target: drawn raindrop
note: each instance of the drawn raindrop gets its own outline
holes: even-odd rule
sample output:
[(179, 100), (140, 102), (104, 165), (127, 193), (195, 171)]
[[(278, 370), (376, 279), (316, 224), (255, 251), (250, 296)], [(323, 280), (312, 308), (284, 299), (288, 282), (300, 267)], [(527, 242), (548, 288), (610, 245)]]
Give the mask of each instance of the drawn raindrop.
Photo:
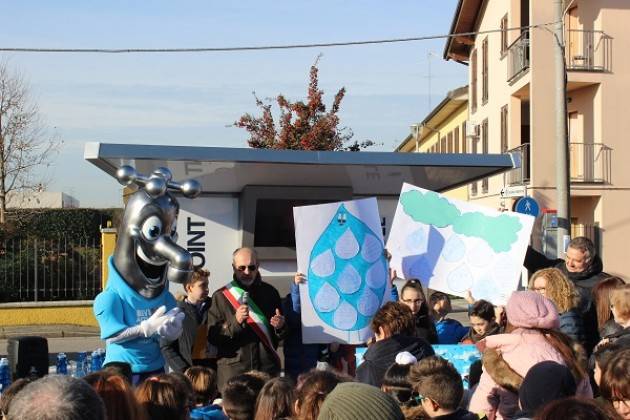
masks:
[(361, 276), (357, 271), (351, 264), (347, 264), (339, 276), (337, 281), (337, 285), (342, 293), (346, 294), (350, 294), (354, 293), (360, 289), (362, 282)]
[(314, 300), (314, 304), (317, 310), (324, 312), (330, 312), (336, 309), (339, 304), (340, 297), (337, 291), (328, 283), (324, 283), (323, 285), (317, 293)]
[(357, 309), (359, 313), (367, 317), (371, 317), (375, 314), (379, 307), (379, 300), (375, 293), (373, 293), (370, 289), (366, 288), (361, 296), (358, 301), (357, 305)]
[(370, 263), (375, 262), (379, 257), (383, 255), (383, 247), (380, 242), (374, 235), (366, 234), (364, 239), (363, 244), (361, 251), (361, 255), (364, 260)]
[(471, 288), (473, 284), (473, 279), (472, 274), (469, 268), (464, 264), (462, 264), (450, 272), (447, 276), (447, 283), (449, 287), (452, 291), (462, 293)]
[(357, 312), (353, 306), (343, 300), (335, 312), (333, 318), (333, 323), (335, 327), (341, 330), (348, 330), (352, 329), (355, 325), (357, 321), (358, 316)]
[(359, 250), (359, 244), (356, 238), (349, 227), (346, 230), (337, 241), (335, 245), (335, 251), (336, 255), (343, 259), (348, 259), (352, 258), (358, 254)]
[(383, 252), (383, 245), (377, 233), (373, 232), (367, 224), (346, 210), (342, 203), (331, 218), (330, 222), (315, 243), (310, 254), (308, 292), (315, 312), (323, 323), (331, 327), (346, 331), (355, 331), (368, 326), (374, 313), (378, 310), (384, 299), (387, 280), (387, 265)]
[(456, 235), (451, 235), (445, 244), (441, 256), (445, 261), (450, 263), (459, 262), (464, 256), (466, 251), (466, 247), (464, 242)]
[(385, 284), (387, 280), (387, 273), (385, 269), (385, 266), (382, 261), (378, 261), (368, 269), (366, 273), (366, 282), (369, 287), (373, 289), (378, 289), (382, 288)]
[(427, 244), (427, 229), (421, 226), (406, 237), (405, 245), (409, 253), (413, 255), (421, 254), (426, 252)]
[(333, 274), (335, 270), (335, 259), (330, 248), (314, 258), (311, 263), (311, 269), (316, 276), (323, 277), (327, 277)]

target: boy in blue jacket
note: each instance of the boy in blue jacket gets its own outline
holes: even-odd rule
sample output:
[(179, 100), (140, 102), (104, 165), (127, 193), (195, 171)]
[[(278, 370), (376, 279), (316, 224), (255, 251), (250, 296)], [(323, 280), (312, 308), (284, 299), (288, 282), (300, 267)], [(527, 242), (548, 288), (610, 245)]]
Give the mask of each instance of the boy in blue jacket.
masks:
[(442, 292), (434, 291), (430, 297), (430, 306), (433, 314), (438, 337), (438, 344), (458, 344), (468, 332), (468, 328), (461, 325), (461, 323), (456, 320), (446, 317), (452, 310), (451, 301), (448, 295)]

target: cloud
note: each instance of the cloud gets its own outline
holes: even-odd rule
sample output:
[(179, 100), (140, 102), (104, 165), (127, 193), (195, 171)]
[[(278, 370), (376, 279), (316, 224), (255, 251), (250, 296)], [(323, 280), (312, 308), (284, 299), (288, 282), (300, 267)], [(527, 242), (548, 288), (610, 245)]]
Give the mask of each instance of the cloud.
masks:
[(472, 237), (477, 237), (485, 240), (492, 249), (496, 252), (506, 252), (510, 250), (511, 246), (518, 238), (518, 233), (522, 227), (519, 219), (515, 217), (504, 214), (497, 216), (488, 216), (479, 212), (464, 213), (453, 222), (453, 230), (457, 233)]
[(505, 214), (497, 216), (489, 216), (479, 212), (460, 213), (459, 209), (437, 193), (430, 191), (423, 193), (414, 189), (401, 194), (400, 201), (404, 210), (412, 219), (420, 223), (432, 225), (439, 228), (451, 226), (456, 233), (470, 237), (475, 237), (484, 240), (496, 252), (506, 252), (510, 250), (511, 246), (518, 238), (518, 233), (522, 227), (520, 220), (516, 217)]
[(416, 190), (412, 190), (406, 192), (401, 195), (400, 201), (406, 213), (413, 219), (418, 222), (435, 226), (441, 228), (446, 227), (453, 224), (456, 219), (460, 216), (459, 210), (446, 199), (434, 192), (428, 190), (425, 194)]

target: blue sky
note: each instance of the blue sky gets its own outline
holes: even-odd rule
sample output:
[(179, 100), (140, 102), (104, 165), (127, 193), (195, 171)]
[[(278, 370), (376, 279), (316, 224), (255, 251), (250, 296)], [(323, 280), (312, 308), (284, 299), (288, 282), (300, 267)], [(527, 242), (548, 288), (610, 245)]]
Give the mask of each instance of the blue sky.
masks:
[[(61, 153), (48, 173), (48, 190), (67, 192), (79, 199), (82, 207), (121, 206), (121, 189), (113, 179), (83, 159), (84, 142), (127, 143), (246, 147), (246, 131), (228, 126), (246, 112), (257, 112), (251, 92), (255, 90), (259, 97), (272, 97), (281, 92), (293, 100), (305, 97), (309, 68), (319, 53), (324, 53), (320, 63), (320, 86), (325, 91), (325, 102), (329, 105), (335, 92), (344, 85), (347, 91), (340, 113), (342, 124), (353, 129), (357, 140), (372, 139), (385, 145), (374, 150), (392, 150), (409, 132), (409, 125), (422, 120), (429, 110), (428, 52), (437, 53), (431, 60), (431, 103), (435, 106), (447, 91), (466, 83), (466, 66), (442, 60), (443, 40), (378, 45), (270, 51), (179, 54), (115, 54), (13, 53), (0, 56), (26, 77), (45, 121), (65, 142)], [(0, 46), (54, 48), (163, 48), (248, 46), (315, 43), (400, 38), (448, 33), (457, 0), (373, 1), (233, 1), (160, 1), (94, 1), (38, 1), (4, 2), (0, 30)]]

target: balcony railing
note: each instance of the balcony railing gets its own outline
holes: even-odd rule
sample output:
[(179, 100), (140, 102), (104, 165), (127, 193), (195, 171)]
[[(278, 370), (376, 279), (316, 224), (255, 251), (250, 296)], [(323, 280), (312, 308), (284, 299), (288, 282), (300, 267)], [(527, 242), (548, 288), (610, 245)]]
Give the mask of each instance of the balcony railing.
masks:
[(602, 31), (592, 30), (567, 30), (565, 36), (565, 55), (567, 70), (578, 71), (611, 71), (612, 67), (612, 38)]
[(529, 143), (525, 143), (520, 146), (509, 150), (508, 153), (517, 154), (521, 163), (521, 167), (510, 170), (507, 174), (507, 181), (508, 185), (523, 185), (529, 183), (530, 177), (530, 150)]
[(611, 157), (612, 149), (601, 143), (569, 143), (570, 163), (570, 178), (571, 182), (588, 183), (611, 183)]
[(525, 31), (507, 48), (508, 62), (508, 70), (507, 81), (510, 82), (514, 80), (528, 69), (530, 65), (530, 56), (529, 51), (530, 43), (529, 32)]

